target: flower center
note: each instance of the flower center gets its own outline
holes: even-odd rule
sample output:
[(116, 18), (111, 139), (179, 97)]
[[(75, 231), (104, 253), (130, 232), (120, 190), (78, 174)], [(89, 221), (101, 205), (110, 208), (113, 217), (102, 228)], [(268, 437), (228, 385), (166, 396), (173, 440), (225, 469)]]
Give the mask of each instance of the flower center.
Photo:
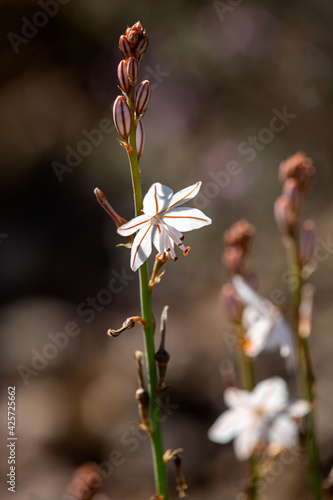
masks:
[(160, 219), (159, 215), (154, 215), (156, 216), (153, 216), (151, 220), (153, 221), (151, 222), (155, 225), (157, 225), (161, 224), (161, 217)]

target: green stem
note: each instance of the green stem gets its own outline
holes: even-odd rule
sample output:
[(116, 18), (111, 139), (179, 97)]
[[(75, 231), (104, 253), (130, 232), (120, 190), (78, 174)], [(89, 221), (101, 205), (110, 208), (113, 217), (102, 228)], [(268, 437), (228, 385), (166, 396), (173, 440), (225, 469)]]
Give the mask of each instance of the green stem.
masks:
[(313, 403), (314, 405), (313, 378), (312, 368), (307, 340), (299, 335), (299, 313), (301, 301), (302, 284), (301, 268), (298, 257), (296, 239), (294, 235), (285, 240), (290, 276), (290, 289), (293, 295), (294, 309), (295, 332), (298, 352), (298, 378), (303, 397), (312, 405), (312, 409), (305, 418), (306, 428), (305, 444), (308, 456), (310, 472), (310, 482), (314, 500), (322, 500), (322, 478), (319, 453), (316, 436), (314, 414)]
[[(149, 287), (149, 281), (148, 264), (146, 262), (139, 267), (139, 281), (140, 291), (141, 313), (142, 317), (147, 324), (144, 330), (144, 335), (147, 364), (147, 369), (148, 389), (150, 401), (150, 422), (151, 430), (150, 439), (152, 450), (156, 491), (164, 500), (168, 500), (168, 489), (166, 473), (166, 465), (163, 459), (163, 446), (160, 422), (160, 404), (159, 396), (156, 391), (158, 382), (155, 358), (154, 327), (152, 308), (152, 291)], [(129, 106), (132, 118), (132, 124), (129, 139), (130, 147), (128, 151), (128, 155), (131, 171), (136, 217), (142, 209), (142, 193), (139, 166), (136, 145), (136, 128), (134, 124), (134, 88), (129, 91)]]
[[(239, 337), (241, 341), (239, 345), (239, 355), (241, 368), (242, 378), (242, 385), (245, 390), (250, 391), (254, 390), (255, 382), (253, 361), (250, 357), (245, 354), (242, 343), (242, 338), (244, 334), (241, 325), (239, 327)], [(248, 475), (249, 479), (248, 496), (248, 500), (257, 500), (258, 496), (257, 490), (259, 477), (258, 472), (258, 458), (255, 453), (254, 453), (249, 460), (249, 470)]]

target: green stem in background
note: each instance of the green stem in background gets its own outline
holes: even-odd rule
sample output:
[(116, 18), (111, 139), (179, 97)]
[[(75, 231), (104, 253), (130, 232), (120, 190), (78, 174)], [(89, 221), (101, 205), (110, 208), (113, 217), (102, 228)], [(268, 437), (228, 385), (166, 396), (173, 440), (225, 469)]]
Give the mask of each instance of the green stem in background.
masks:
[(299, 335), (299, 312), (301, 301), (302, 283), (301, 268), (298, 257), (296, 238), (293, 236), (285, 239), (285, 243), (287, 254), (288, 264), (290, 275), (290, 289), (293, 295), (294, 309), (295, 332), (298, 352), (298, 378), (303, 397), (312, 405), (312, 411), (305, 417), (306, 429), (305, 443), (308, 456), (310, 472), (310, 482), (314, 500), (322, 500), (323, 496), (322, 489), (322, 479), (320, 461), (315, 429), (314, 412), (313, 406), (314, 402), (313, 381), (313, 377), (312, 368), (307, 340)]
[[(159, 396), (156, 392), (158, 381), (155, 358), (154, 329), (154, 323), (152, 309), (152, 291), (149, 287), (149, 279), (148, 266), (147, 261), (139, 267), (139, 281), (140, 291), (141, 313), (142, 317), (147, 324), (147, 326), (144, 330), (145, 347), (147, 363), (147, 367), (148, 389), (150, 402), (151, 430), (150, 439), (152, 450), (154, 469), (155, 484), (158, 495), (163, 496), (163, 500), (168, 500), (168, 489), (166, 473), (166, 465), (163, 459), (163, 446), (160, 422), (160, 404)], [(136, 145), (136, 128), (134, 124), (134, 89), (132, 88), (129, 93), (129, 106), (132, 118), (132, 124), (129, 139), (130, 147), (128, 151), (128, 155), (131, 171), (133, 189), (135, 206), (135, 215), (138, 216), (142, 207), (142, 193), (139, 166)]]
[[(243, 339), (244, 333), (241, 325), (239, 325), (239, 333), (238, 333), (240, 341), (239, 346), (239, 355), (242, 377), (242, 385), (245, 390), (250, 391), (254, 390), (255, 382), (253, 362), (252, 358), (246, 355), (243, 348)], [(249, 470), (248, 475), (249, 481), (249, 485), (247, 493), (248, 495), (248, 500), (258, 500), (258, 493), (257, 491), (259, 478), (258, 469), (258, 458), (255, 452), (249, 460)]]

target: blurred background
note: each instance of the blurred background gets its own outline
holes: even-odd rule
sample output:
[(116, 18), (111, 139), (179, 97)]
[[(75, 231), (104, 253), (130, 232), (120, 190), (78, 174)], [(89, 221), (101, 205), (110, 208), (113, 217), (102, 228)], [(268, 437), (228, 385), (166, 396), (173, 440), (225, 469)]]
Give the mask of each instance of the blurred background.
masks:
[[(156, 180), (178, 190), (202, 179), (203, 187), (194, 204), (214, 220), (212, 226), (187, 234), (185, 242), (193, 247), (188, 258), (168, 263), (162, 282), (154, 291), (154, 311), (157, 323), (164, 304), (169, 304), (167, 348), (171, 355), (163, 411), (165, 448), (183, 447), (183, 469), (192, 499), (234, 499), (243, 486), (245, 467), (236, 461), (231, 444), (222, 446), (207, 441), (207, 430), (224, 408), (220, 365), (223, 360), (234, 360), (234, 354), (224, 339), (229, 327), (218, 298), (221, 286), (229, 279), (221, 264), (224, 230), (244, 216), (256, 227), (256, 238), (249, 266), (260, 275), (260, 293), (268, 297), (276, 288), (287, 297), (286, 260), (273, 215), (273, 204), (281, 189), (276, 175), (280, 161), (300, 150), (312, 158), (318, 173), (302, 215), (316, 220), (322, 258), (310, 280), (316, 287), (314, 327), (311, 345), (317, 377), (317, 418), (322, 465), (327, 475), (333, 460), (332, 393), (332, 300), (333, 242), (332, 211), (333, 46), (332, 27), (333, 5), (323, 0), (282, 1), (172, 1), (161, 3), (106, 0), (0, 0), (1, 49), (0, 118), (1, 195), (0, 256), (1, 307), (0, 312), (2, 397), (1, 401), (2, 478), (8, 473), (6, 435), (7, 386), (17, 386), (17, 500), (55, 500), (63, 497), (76, 469), (86, 462), (94, 462), (103, 468), (105, 479), (93, 499), (147, 499), (154, 493), (149, 442), (132, 423), (139, 421), (134, 394), (137, 387), (133, 350), (144, 348), (139, 327), (114, 340), (106, 336), (107, 328), (119, 328), (127, 316), (139, 314), (138, 283), (129, 266), (128, 249), (115, 247), (123, 241), (93, 195), (93, 188), (100, 187), (116, 210), (127, 220), (134, 216), (128, 161), (111, 125), (113, 101), (118, 94), (116, 72), (121, 57), (117, 42), (126, 29), (140, 19), (151, 41), (141, 65), (140, 79), (150, 79), (153, 91), (149, 109), (144, 118), (146, 145), (141, 161), (143, 192)], [(266, 498), (309, 498), (308, 486), (297, 458), (267, 481)], [(295, 397), (295, 381), (276, 354), (262, 355), (255, 364), (258, 381), (275, 373), (286, 378)], [(170, 463), (170, 498), (177, 498), (174, 471)], [(271, 129), (272, 118), (283, 115), (279, 132)], [(10, 497), (4, 480), (2, 498)], [(111, 278), (114, 288), (107, 290)]]

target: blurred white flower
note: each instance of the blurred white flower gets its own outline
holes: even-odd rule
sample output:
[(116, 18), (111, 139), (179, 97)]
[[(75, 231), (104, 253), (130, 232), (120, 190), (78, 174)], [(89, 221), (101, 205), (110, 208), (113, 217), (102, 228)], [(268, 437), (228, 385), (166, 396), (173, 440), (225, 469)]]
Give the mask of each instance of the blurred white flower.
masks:
[(254, 357), (258, 355), (262, 351), (266, 352), (280, 349), (280, 355), (285, 358), (288, 358), (287, 365), (289, 369), (295, 368), (296, 364), (296, 358), (293, 334), (290, 327), (279, 310), (268, 300), (257, 294), (245, 281), (240, 275), (235, 275), (232, 280), (233, 284), (240, 299), (245, 306), (242, 317), (242, 322), (246, 332), (246, 342), (244, 346), (245, 353), (249, 356)]
[(185, 247), (183, 243), (184, 236), (181, 231), (188, 231), (202, 227), (211, 223), (211, 219), (207, 217), (200, 210), (192, 208), (177, 208), (197, 195), (201, 186), (201, 182), (197, 182), (196, 184), (186, 188), (174, 194), (170, 188), (159, 183), (154, 183), (150, 188), (143, 200), (143, 214), (136, 217), (118, 228), (117, 232), (123, 236), (128, 236), (138, 231), (135, 237), (132, 247), (130, 264), (133, 271), (135, 271), (142, 265), (152, 252), (152, 242), (160, 254), (167, 254), (176, 261), (176, 256), (174, 248), (174, 244), (180, 247), (186, 256), (191, 247)]
[(252, 392), (230, 387), (225, 390), (224, 397), (225, 403), (230, 409), (226, 410), (215, 422), (208, 432), (209, 439), (218, 443), (226, 443), (235, 438), (234, 444), (235, 454), (239, 460), (248, 460), (257, 447), (260, 450), (265, 449), (269, 446), (273, 449), (293, 448), (298, 443), (298, 426), (296, 421), (310, 411), (310, 404), (304, 400), (298, 400), (290, 405), (288, 401), (288, 391), (286, 382), (277, 376), (258, 383)]

